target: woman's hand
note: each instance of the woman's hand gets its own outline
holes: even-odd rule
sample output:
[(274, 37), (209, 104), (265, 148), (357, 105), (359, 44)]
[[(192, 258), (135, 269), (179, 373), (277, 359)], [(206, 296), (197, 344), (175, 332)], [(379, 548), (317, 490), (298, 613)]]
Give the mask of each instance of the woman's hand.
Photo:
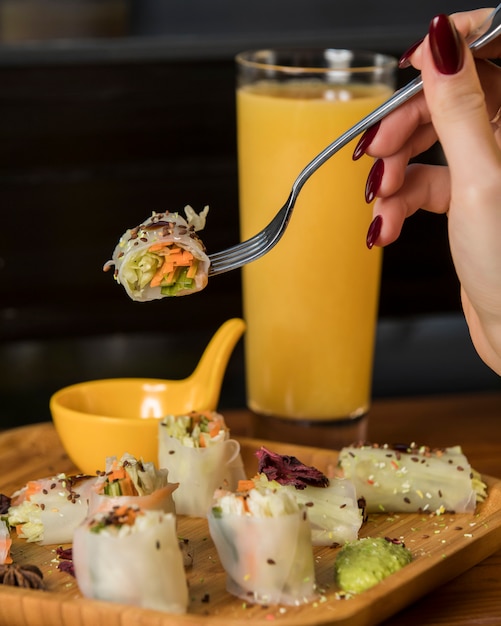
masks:
[[(484, 59), (474, 59), (463, 38), (476, 29), (489, 14), (489, 8), (448, 17), (441, 14), (432, 21), (428, 36), (402, 58), (421, 70), (425, 90), (382, 121), (378, 128), (369, 130), (361, 139), (355, 153), (355, 159), (365, 153), (377, 158), (367, 181), (366, 195), (368, 202), (377, 197), (374, 207), (374, 218), (368, 233), (367, 246), (389, 244), (398, 237), (404, 220), (419, 209), (448, 214), (449, 238), (453, 260), (461, 284), (463, 308), (475, 347), (485, 362), (501, 374), (501, 123), (495, 119), (501, 106), (501, 69), (485, 59), (501, 57), (501, 37), (478, 52)], [(409, 160), (429, 148), (438, 139), (441, 143), (448, 166), (408, 165)]]

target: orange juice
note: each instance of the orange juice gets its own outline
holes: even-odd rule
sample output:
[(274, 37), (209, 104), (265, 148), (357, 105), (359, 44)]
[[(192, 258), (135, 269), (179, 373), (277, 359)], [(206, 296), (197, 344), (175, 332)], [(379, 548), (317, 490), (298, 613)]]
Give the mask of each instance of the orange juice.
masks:
[[(380, 248), (367, 249), (365, 239), (373, 214), (364, 197), (364, 187), (373, 160), (365, 156), (354, 163), (352, 156), (354, 145), (348, 145), (326, 162), (307, 182), (301, 192), (285, 235), (267, 255), (245, 267), (243, 273), (244, 316), (247, 322), (245, 344), (247, 398), (249, 407), (257, 413), (298, 420), (332, 420), (356, 417), (367, 412), (370, 400), (375, 329), (377, 316), (381, 262)], [(268, 81), (240, 87), (237, 92), (241, 238), (246, 240), (264, 227), (284, 203), (299, 172), (327, 145), (389, 97), (392, 88), (384, 85), (329, 87), (318, 82), (281, 84)]]

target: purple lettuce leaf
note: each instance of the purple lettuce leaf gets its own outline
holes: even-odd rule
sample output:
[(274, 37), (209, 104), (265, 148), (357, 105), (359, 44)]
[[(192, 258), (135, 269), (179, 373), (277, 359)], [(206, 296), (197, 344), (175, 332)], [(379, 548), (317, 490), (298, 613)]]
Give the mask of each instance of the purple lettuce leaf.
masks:
[(292, 485), (297, 489), (303, 490), (306, 486), (327, 487), (329, 484), (329, 479), (320, 471), (314, 467), (308, 466), (299, 461), (295, 456), (286, 455), (282, 455), (272, 452), (263, 446), (255, 453), (259, 460), (258, 473), (264, 473), (269, 481), (274, 480), (280, 484), (285, 485)]

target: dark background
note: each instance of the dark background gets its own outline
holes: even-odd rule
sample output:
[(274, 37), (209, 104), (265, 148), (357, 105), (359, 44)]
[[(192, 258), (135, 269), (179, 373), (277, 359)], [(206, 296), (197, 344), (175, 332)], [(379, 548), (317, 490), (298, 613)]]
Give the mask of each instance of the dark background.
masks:
[[(16, 0), (18, 10), (12, 22), (12, 0), (0, 2), (0, 296), (0, 425), (6, 426), (49, 419), (48, 398), (60, 386), (91, 378), (125, 376), (183, 377), (191, 372), (212, 333), (227, 318), (241, 315), (239, 272), (216, 277), (198, 296), (141, 304), (132, 302), (102, 269), (121, 233), (154, 211), (177, 210), (190, 203), (196, 210), (210, 204), (209, 222), (202, 238), (211, 252), (239, 241), (234, 94), (234, 54), (242, 49), (281, 45), (314, 45), (371, 49), (398, 56), (426, 31), (429, 20), (437, 13), (472, 8), (469, 2), (420, 2), (418, 6), (394, 2), (340, 2), (313, 0), (269, 0), (250, 3), (237, 0), (137, 0), (63, 0), (75, 9), (60, 24), (62, 0)], [(385, 250), (374, 382), (374, 396), (443, 392), (499, 387), (499, 379), (482, 364), (474, 352), (460, 310), (458, 286), (449, 255), (445, 218), (419, 213), (408, 221), (399, 240)], [(233, 407), (245, 404), (241, 342), (233, 355), (225, 381), (221, 407)], [(439, 163), (442, 154), (435, 148), (423, 158)], [(401, 85), (413, 76), (409, 70), (398, 77)]]

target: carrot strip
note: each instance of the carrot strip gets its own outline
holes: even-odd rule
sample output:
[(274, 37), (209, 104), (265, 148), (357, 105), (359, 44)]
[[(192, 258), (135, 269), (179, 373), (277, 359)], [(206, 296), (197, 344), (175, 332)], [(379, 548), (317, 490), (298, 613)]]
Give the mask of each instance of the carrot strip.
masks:
[(122, 467), (117, 466), (112, 469), (107, 475), (109, 482), (111, 482), (115, 480), (120, 480), (126, 478), (127, 476), (125, 469)]
[(186, 274), (187, 278), (191, 279), (195, 278), (197, 272), (198, 264), (195, 260), (190, 266)]
[(111, 483), (117, 481), (120, 483), (120, 488), (122, 495), (138, 496), (137, 491), (133, 482), (126, 470), (115, 462), (114, 461), (111, 471), (107, 475), (108, 482)]
[(169, 245), (169, 242), (158, 242), (149, 247), (149, 251), (153, 252), (158, 251), (164, 248)]
[(238, 492), (242, 492), (251, 490), (251, 489), (255, 488), (255, 484), (253, 480), (251, 479), (242, 479), (238, 481), (237, 490)]
[(246, 513), (250, 513), (248, 505), (247, 500), (248, 499), (243, 496), (237, 496), (237, 498), (241, 501), (243, 509)]
[(178, 254), (182, 255), (184, 251), (184, 249), (174, 244), (169, 249), (169, 253), (172, 254), (178, 255)]
[(40, 482), (32, 481), (28, 481), (26, 487), (26, 497), (28, 500), (30, 496), (35, 494), (41, 491), (41, 486)]
[(122, 495), (133, 496), (137, 496), (138, 493), (133, 482), (127, 473), (124, 478), (120, 480), (120, 487)]
[(166, 276), (173, 273), (174, 269), (174, 264), (171, 259), (167, 256), (163, 264), (157, 271), (153, 277), (150, 282), (151, 287), (159, 286), (163, 280)]
[(209, 431), (211, 438), (217, 436), (221, 430), (221, 426), (220, 422), (213, 422), (209, 428)]
[(138, 515), (142, 515), (140, 511), (131, 507), (130, 505), (121, 505), (114, 511), (114, 515), (118, 518), (124, 518), (124, 523), (128, 525), (133, 525)]
[(150, 246), (149, 250), (153, 252), (161, 252), (164, 256), (164, 260), (162, 265), (156, 272), (150, 281), (150, 287), (157, 287), (163, 284), (169, 284), (174, 281), (174, 272), (177, 267), (188, 267), (187, 278), (194, 278), (197, 270), (197, 263), (192, 253), (174, 244), (157, 243)]

